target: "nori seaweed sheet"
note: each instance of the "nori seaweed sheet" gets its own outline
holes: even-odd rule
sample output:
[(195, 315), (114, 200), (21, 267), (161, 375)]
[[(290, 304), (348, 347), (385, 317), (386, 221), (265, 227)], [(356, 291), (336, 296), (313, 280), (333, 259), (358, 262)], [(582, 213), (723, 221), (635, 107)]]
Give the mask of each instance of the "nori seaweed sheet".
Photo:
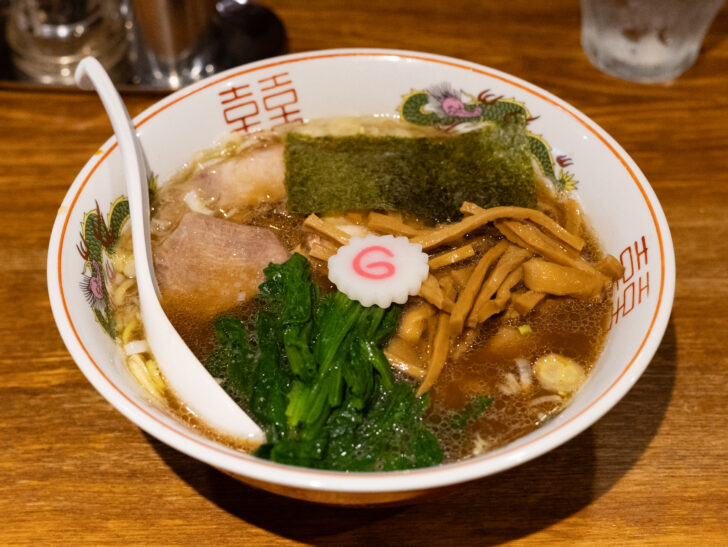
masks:
[(406, 212), (437, 222), (456, 220), (462, 217), (459, 208), (465, 200), (485, 207), (512, 205), (532, 208), (536, 206), (536, 194), (525, 123), (522, 118), (513, 117), (478, 130), (449, 137), (404, 137), (359, 135), (340, 137), (314, 137), (293, 133), (287, 135), (285, 148), (287, 207), (290, 211), (309, 214), (360, 209), (392, 210)]

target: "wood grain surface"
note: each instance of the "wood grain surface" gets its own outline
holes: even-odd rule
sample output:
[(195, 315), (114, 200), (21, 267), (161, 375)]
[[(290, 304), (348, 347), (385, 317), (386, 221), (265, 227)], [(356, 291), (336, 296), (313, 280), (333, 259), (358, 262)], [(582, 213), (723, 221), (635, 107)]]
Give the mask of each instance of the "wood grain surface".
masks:
[[(591, 66), (579, 46), (579, 2), (565, 0), (468, 2), (464, 0), (405, 2), (392, 1), (270, 0), (287, 27), (291, 51), (360, 46), (404, 48), (454, 56), (500, 69), (542, 86), (586, 113), (622, 144), (650, 180), (667, 215), (676, 249), (678, 273), (675, 305), (664, 339), (647, 371), (632, 390), (606, 417), (569, 443), (521, 467), (465, 485), (448, 497), (405, 507), (369, 510), (332, 508), (288, 500), (247, 487), (149, 437), (115, 411), (88, 383), (68, 354), (55, 327), (47, 296), (45, 267), (48, 239), (57, 209), (76, 173), (112, 132), (96, 96), (76, 91), (33, 91), (4, 86), (0, 96), (0, 544), (65, 544), (268, 545), (276, 543), (422, 545), (562, 544), (597, 545), (728, 545), (728, 259), (728, 7), (724, 7), (712, 27), (696, 65), (669, 85), (637, 85), (606, 76)], [(133, 116), (159, 96), (130, 94), (125, 97)]]

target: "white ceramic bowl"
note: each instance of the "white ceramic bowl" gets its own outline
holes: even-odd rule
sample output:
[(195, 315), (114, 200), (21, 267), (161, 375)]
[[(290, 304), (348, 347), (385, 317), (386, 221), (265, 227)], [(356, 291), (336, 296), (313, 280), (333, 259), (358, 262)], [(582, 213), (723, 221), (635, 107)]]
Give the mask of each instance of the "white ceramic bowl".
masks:
[[(527, 112), (534, 149), (563, 185), (577, 183), (576, 193), (605, 251), (621, 259), (627, 271), (616, 287), (612, 323), (605, 348), (590, 377), (565, 410), (541, 428), (497, 450), (467, 461), (414, 471), (383, 473), (338, 473), (283, 466), (240, 453), (202, 436), (149, 399), (124, 366), (120, 350), (102, 327), (104, 311), (100, 304), (94, 314), (79, 284), (104, 280), (104, 264), (93, 265), (80, 241), (79, 230), (85, 220), (93, 228), (97, 204), (104, 217), (124, 191), (120, 158), (114, 137), (107, 140), (82, 169), (66, 195), (53, 228), (48, 255), (48, 285), (53, 312), (61, 334), (76, 363), (96, 389), (125, 416), (154, 437), (188, 455), (261, 488), (297, 498), (340, 504), (370, 504), (403, 500), (511, 468), (557, 447), (592, 425), (624, 396), (648, 365), (661, 340), (670, 315), (675, 285), (674, 250), (665, 217), (650, 185), (628, 154), (588, 117), (555, 96), (527, 82), (485, 66), (431, 54), (389, 50), (330, 50), (284, 56), (236, 68), (181, 90), (153, 105), (134, 120), (153, 170), (163, 182), (198, 150), (206, 149), (228, 131), (255, 131), (286, 121), (337, 115), (398, 114), (421, 123), (446, 122), (484, 114), (500, 96), (497, 107)], [(104, 262), (107, 253), (100, 248), (90, 250)], [(446, 88), (452, 100), (444, 101)]]

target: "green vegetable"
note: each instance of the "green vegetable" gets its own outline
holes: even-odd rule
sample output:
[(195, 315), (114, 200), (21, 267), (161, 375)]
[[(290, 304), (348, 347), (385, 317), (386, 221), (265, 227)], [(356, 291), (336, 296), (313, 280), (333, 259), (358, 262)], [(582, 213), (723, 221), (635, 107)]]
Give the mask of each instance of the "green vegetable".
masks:
[(460, 413), (455, 415), (450, 418), (450, 424), (453, 429), (459, 430), (463, 430), (470, 421), (480, 417), (487, 408), (493, 403), (494, 399), (489, 396), (475, 396), (468, 402)]
[(413, 138), (382, 136), (313, 137), (289, 132), (286, 138), (285, 158), (286, 166), (285, 184), (288, 196), (287, 209), (303, 213), (316, 213), (357, 209), (374, 209), (402, 211), (439, 222), (461, 218), (459, 209), (464, 201), (471, 201), (483, 207), (506, 205), (536, 207), (536, 197), (529, 145), (524, 120), (515, 115), (503, 121), (493, 122), (481, 129), (451, 137), (425, 137)]
[(207, 360), (207, 368), (214, 377), (224, 379), (226, 389), (234, 399), (247, 405), (249, 401), (249, 394), (252, 387), (252, 374), (255, 355), (250, 345), (247, 332), (241, 321), (234, 317), (220, 316), (214, 320), (214, 327), (217, 346)]
[(286, 415), (287, 399), (286, 394), (291, 386), (293, 377), (289, 364), (282, 360), (279, 327), (276, 316), (272, 312), (262, 311), (258, 313), (257, 328), (259, 354), (252, 378), (254, 378), (249, 401), (249, 408), (252, 415), (262, 427), (266, 433), (268, 441), (276, 441), (287, 436), (288, 432)]
[(424, 425), (422, 418), (429, 405), (428, 397), (417, 398), (413, 385), (395, 380), (381, 348), (393, 333), (401, 310), (395, 304), (386, 310), (375, 306), (366, 308), (337, 291), (322, 297), (310, 278), (310, 265), (302, 255), (294, 254), (286, 263), (269, 265), (264, 271), (266, 280), (259, 288), (259, 297), (266, 306), (258, 313), (255, 334), (251, 336), (240, 319), (220, 317), (215, 320), (216, 346), (206, 364), (211, 373), (222, 380), (222, 385), (264, 429), (268, 441), (255, 452), (260, 457), (287, 464), (338, 470), (381, 470), (404, 469), (434, 465), (442, 461), (442, 451), (436, 439)]
[(363, 415), (357, 413), (356, 407), (349, 400), (331, 416), (329, 432), (330, 436), (329, 448), (323, 462), (326, 468), (338, 470), (360, 471), (408, 469), (436, 465), (442, 461), (443, 454), (436, 438), (422, 423), (420, 418), (429, 405), (428, 397), (417, 398), (411, 386), (402, 382), (396, 382), (389, 391), (381, 384), (377, 385), (374, 400)]

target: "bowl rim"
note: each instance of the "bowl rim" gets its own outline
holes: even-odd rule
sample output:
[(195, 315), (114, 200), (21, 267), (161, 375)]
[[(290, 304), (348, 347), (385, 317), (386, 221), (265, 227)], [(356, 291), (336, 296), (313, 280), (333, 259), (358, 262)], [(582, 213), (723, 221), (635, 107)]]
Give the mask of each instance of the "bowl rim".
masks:
[(675, 291), (675, 260), (672, 239), (663, 210), (647, 179), (624, 149), (596, 123), (574, 107), (547, 91), (524, 80), (493, 68), (448, 56), (405, 50), (373, 48), (319, 50), (285, 55), (235, 67), (184, 88), (158, 101), (134, 118), (133, 123), (137, 129), (169, 107), (203, 90), (244, 74), (280, 65), (334, 58), (393, 58), (400, 61), (423, 61), (468, 70), (512, 85), (547, 102), (567, 114), (598, 139), (620, 162), (638, 188), (650, 212), (659, 243), (661, 280), (655, 311), (641, 344), (614, 382), (577, 414), (556, 428), (537, 435), (525, 442), (514, 441), (502, 448), (467, 460), (414, 470), (386, 472), (349, 472), (325, 471), (279, 464), (228, 449), (213, 441), (192, 437), (182, 426), (173, 427), (163, 422), (133, 400), (107, 377), (88, 351), (71, 319), (63, 289), (61, 266), (63, 247), (71, 214), (79, 197), (96, 170), (118, 145), (112, 135), (86, 163), (67, 192), (56, 218), (49, 243), (47, 274), (48, 289), (53, 315), (65, 344), (80, 369), (100, 394), (133, 423), (157, 439), (194, 458), (235, 475), (295, 488), (356, 493), (400, 492), (443, 487), (494, 474), (533, 459), (568, 441), (592, 425), (614, 406), (633, 386), (649, 364), (660, 343), (669, 321)]

